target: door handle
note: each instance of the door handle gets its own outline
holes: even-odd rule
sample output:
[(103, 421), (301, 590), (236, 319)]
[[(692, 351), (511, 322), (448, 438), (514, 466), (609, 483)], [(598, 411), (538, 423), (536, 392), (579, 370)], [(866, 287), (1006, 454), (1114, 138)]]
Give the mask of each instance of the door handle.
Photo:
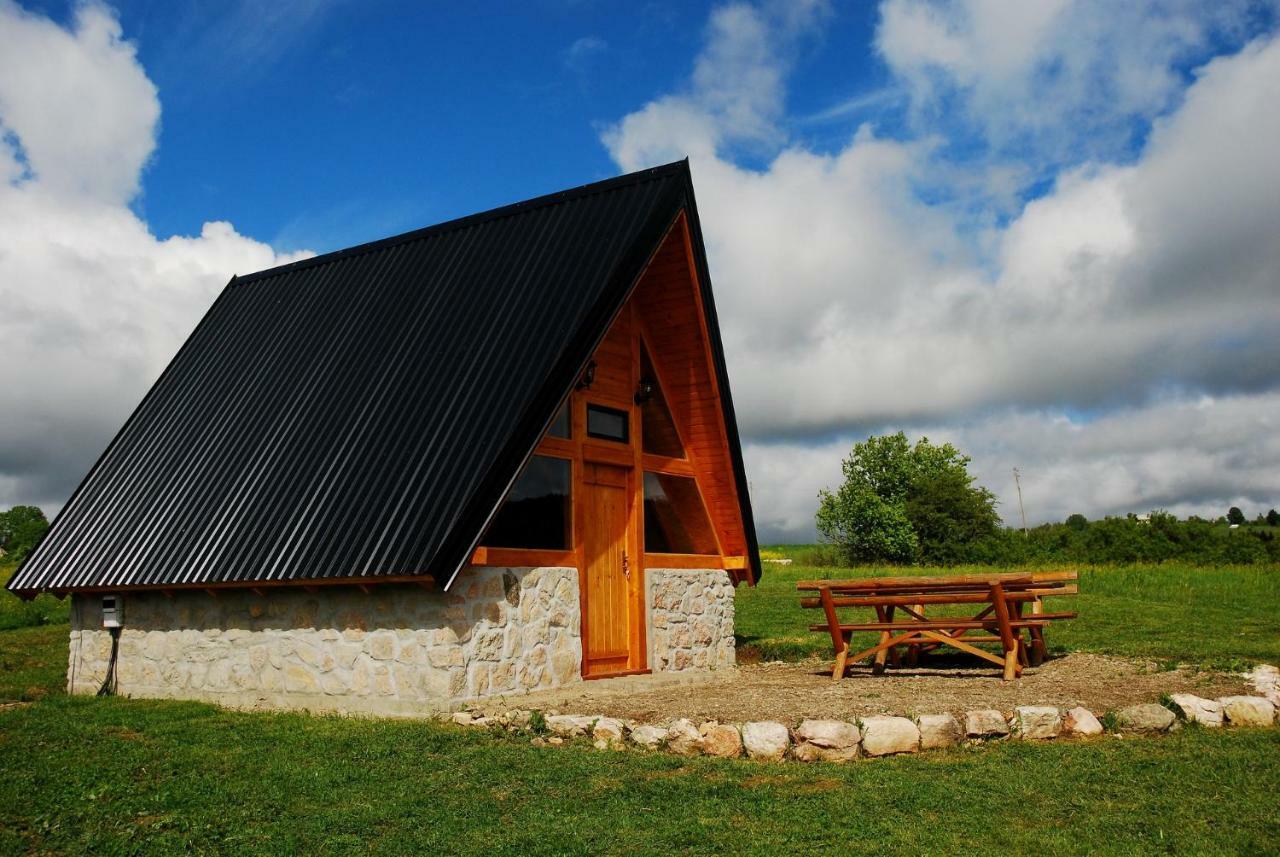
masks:
[(629, 560), (627, 552), (624, 549), (622, 557), (622, 568), (625, 575), (628, 579), (630, 574), (629, 565)]

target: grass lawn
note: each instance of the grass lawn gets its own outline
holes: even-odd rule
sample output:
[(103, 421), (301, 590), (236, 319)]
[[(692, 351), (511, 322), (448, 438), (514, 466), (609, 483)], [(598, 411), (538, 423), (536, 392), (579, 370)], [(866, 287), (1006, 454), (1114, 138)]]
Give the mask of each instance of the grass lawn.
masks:
[(430, 723), (226, 712), (204, 704), (54, 697), (0, 714), (0, 853), (438, 853), (544, 854), (587, 853), (799, 853), (906, 854), (979, 851), (987, 853), (1273, 853), (1280, 836), (1280, 818), (1271, 810), (1280, 781), (1280, 730), (1192, 731), (1157, 739), (1103, 739), (1088, 744), (1002, 745), (833, 766), (720, 761), (574, 748), (533, 748), (523, 739)]
[[(1280, 566), (1242, 566), (1211, 568), (1167, 564), (1153, 565), (1080, 567), (1079, 595), (1050, 601), (1050, 609), (1075, 610), (1079, 619), (1054, 623), (1046, 633), (1051, 650), (1074, 650), (1141, 657), (1219, 669), (1239, 669), (1258, 662), (1280, 663)], [(793, 660), (814, 654), (830, 656), (831, 644), (828, 634), (808, 632), (808, 625), (821, 622), (820, 611), (799, 609), (795, 584), (800, 579), (865, 577), (881, 574), (938, 574), (991, 571), (987, 568), (856, 569), (806, 566), (799, 563), (811, 549), (773, 548), (776, 553), (798, 557), (793, 566), (766, 564), (762, 581), (755, 589), (740, 587), (736, 600), (736, 623), (741, 651), (767, 659)]]
[[(425, 722), (230, 712), (199, 703), (65, 697), (66, 624), (0, 631), (0, 700), (35, 700), (0, 707), (0, 854), (21, 853), (386, 853), (594, 854), (599, 853), (787, 853), (908, 854), (950, 852), (1087, 854), (1276, 853), (1280, 821), (1273, 808), (1280, 783), (1280, 730), (1186, 730), (1166, 737), (1030, 745), (1017, 742), (844, 765), (767, 764), (594, 750), (587, 746), (534, 748), (523, 738)], [(741, 619), (785, 639), (796, 579), (831, 569), (773, 569), (760, 590), (741, 590)], [(1187, 636), (1204, 659), (1230, 658), (1228, 643), (1214, 644)], [(1266, 644), (1249, 636), (1246, 656), (1266, 658)], [(1122, 613), (1124, 605), (1081, 599), (1085, 603)], [(781, 604), (772, 612), (762, 597), (772, 590)]]

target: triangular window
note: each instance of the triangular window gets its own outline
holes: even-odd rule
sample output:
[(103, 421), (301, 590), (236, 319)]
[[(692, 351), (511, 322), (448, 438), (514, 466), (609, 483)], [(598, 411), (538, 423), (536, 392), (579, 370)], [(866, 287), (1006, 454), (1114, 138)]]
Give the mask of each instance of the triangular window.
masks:
[(641, 347), (641, 382), (648, 386), (648, 394), (640, 404), (642, 423), (643, 452), (674, 458), (685, 458), (685, 452), (669, 408), (647, 350), (642, 342)]
[(690, 477), (646, 471), (644, 475), (644, 506), (645, 520), (644, 543), (646, 552), (689, 554), (715, 554), (719, 552), (718, 543), (695, 480)]

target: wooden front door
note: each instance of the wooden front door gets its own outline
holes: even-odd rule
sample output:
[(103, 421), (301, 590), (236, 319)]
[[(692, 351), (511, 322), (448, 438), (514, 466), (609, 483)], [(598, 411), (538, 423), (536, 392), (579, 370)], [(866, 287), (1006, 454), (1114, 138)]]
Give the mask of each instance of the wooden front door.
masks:
[(632, 604), (634, 592), (632, 580), (639, 578), (639, 565), (631, 552), (630, 524), (632, 493), (629, 468), (587, 462), (584, 466), (582, 495), (584, 567), (583, 606), (583, 674), (588, 677), (624, 672), (640, 666), (633, 650)]

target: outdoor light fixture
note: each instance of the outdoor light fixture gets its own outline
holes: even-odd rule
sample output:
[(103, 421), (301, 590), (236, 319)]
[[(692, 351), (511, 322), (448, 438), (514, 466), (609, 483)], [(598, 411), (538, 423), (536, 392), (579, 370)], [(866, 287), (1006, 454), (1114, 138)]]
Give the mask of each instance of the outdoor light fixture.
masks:
[(642, 378), (639, 382), (637, 390), (633, 399), (637, 405), (644, 405), (652, 398), (654, 391), (655, 385), (653, 381), (648, 379)]
[(582, 374), (576, 386), (579, 390), (590, 388), (594, 381), (597, 364), (593, 359), (587, 365)]

